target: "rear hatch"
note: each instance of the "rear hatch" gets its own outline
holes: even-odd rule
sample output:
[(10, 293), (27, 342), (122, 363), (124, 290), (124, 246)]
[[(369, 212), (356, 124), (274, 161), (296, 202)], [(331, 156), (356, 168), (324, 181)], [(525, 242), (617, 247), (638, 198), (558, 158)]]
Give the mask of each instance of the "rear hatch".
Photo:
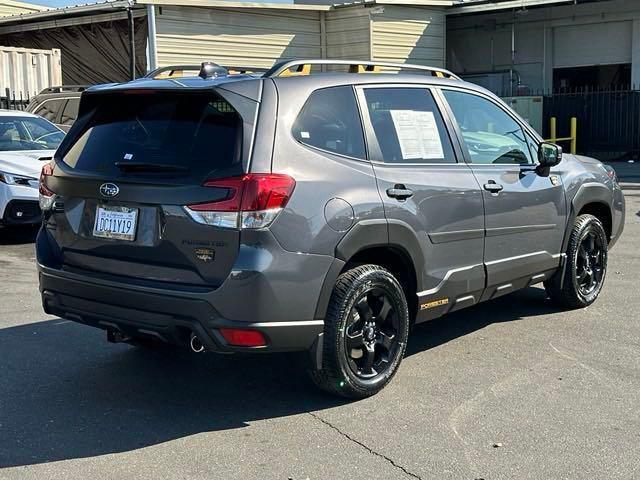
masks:
[(206, 89), (154, 90), (148, 88), (85, 93), (82, 98), (79, 117), (55, 156), (55, 167), (44, 179), (45, 194), (53, 193), (49, 202), (41, 196), (46, 224), (56, 263), (62, 269), (88, 271), (107, 276), (127, 277), (132, 282), (170, 282), (177, 284), (216, 287), (228, 276), (239, 250), (240, 232), (234, 225), (221, 227), (199, 223), (190, 216), (185, 206), (226, 200), (231, 195), (223, 180), (222, 186), (212, 185), (212, 181), (243, 175), (247, 169), (249, 148), (257, 102), (236, 94), (210, 87)]

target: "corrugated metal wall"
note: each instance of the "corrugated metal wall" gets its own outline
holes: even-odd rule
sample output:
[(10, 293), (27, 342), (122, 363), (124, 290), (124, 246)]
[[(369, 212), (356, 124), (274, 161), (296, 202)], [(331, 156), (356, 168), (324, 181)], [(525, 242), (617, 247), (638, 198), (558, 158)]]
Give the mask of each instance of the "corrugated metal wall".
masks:
[(370, 31), (370, 9), (361, 7), (346, 7), (326, 12), (325, 22), (327, 51), (327, 58), (336, 59), (350, 59), (369, 60), (371, 54)]
[(372, 24), (372, 60), (419, 64), (440, 67), (445, 67), (445, 18), (444, 9), (435, 9), (420, 7), (411, 7), (395, 5), (384, 5), (383, 13), (371, 14)]
[(62, 84), (61, 63), (60, 49), (45, 50), (5, 47), (0, 47), (0, 95), (4, 97), (6, 87), (19, 99), (22, 95), (24, 99), (35, 95), (45, 88)]
[(8, 0), (0, 0), (0, 17), (8, 16), (13, 15), (31, 13), (41, 11), (46, 9), (46, 7), (40, 5), (36, 5)]
[(197, 64), (208, 59), (227, 66), (270, 67), (278, 60), (299, 57), (321, 58), (320, 12), (310, 11), (275, 9), (236, 9), (165, 6), (160, 7), (156, 6), (158, 66), (191, 63)]

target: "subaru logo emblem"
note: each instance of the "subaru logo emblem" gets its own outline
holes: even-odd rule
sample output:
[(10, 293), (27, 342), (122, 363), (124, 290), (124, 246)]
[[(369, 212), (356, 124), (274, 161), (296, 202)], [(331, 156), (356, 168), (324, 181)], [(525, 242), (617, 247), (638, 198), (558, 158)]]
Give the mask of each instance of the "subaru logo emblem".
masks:
[(119, 188), (116, 184), (112, 183), (105, 183), (101, 185), (99, 190), (102, 196), (107, 197), (112, 197), (116, 196), (119, 192)]

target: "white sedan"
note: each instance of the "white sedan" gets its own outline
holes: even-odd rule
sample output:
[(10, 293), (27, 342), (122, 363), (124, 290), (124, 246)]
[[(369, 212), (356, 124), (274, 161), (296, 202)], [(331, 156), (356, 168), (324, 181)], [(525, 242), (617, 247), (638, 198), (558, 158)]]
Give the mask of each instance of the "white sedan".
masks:
[(33, 114), (18, 111), (0, 110), (0, 225), (9, 226), (33, 224), (39, 223), (41, 215), (38, 200), (38, 183), (42, 166), (52, 158), (55, 151), (64, 137), (64, 133), (57, 127), (43, 118)]

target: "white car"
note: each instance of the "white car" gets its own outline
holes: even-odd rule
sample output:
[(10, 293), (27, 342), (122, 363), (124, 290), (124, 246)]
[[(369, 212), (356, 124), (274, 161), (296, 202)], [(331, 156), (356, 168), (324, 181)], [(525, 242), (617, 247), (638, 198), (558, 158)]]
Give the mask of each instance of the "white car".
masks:
[(64, 136), (64, 132), (48, 121), (36, 115), (20, 111), (0, 110), (0, 226), (14, 226), (40, 223), (41, 217), (38, 187), (40, 173), (44, 164), (52, 159), (54, 153)]

